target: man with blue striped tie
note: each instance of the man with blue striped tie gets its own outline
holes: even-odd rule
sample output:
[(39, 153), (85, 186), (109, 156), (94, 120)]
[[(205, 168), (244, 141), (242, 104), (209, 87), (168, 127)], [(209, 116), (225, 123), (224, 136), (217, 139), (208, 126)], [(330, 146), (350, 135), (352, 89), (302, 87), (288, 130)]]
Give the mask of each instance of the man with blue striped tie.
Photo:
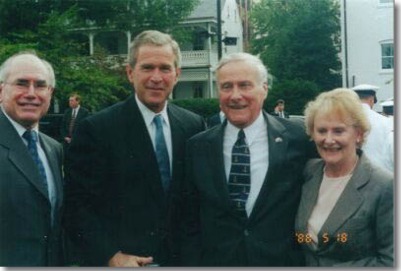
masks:
[(181, 54), (178, 44), (170, 35), (154, 30), (146, 30), (136, 36), (129, 48), (126, 70), (128, 79), (132, 86), (132, 94), (126, 100), (104, 109), (83, 120), (78, 127), (70, 146), (65, 163), (69, 171), (66, 189), (66, 225), (74, 245), (81, 252), (83, 265), (94, 266), (127, 267), (150, 266), (173, 266), (178, 264), (179, 255), (177, 239), (180, 219), (179, 207), (183, 204), (173, 191), (179, 190), (184, 174), (186, 140), (205, 129), (203, 117), (173, 104), (168, 101), (181, 72)]
[(0, 266), (27, 266), (31, 267), (46, 266), (62, 266), (61, 215), (63, 196), (63, 189), (61, 169), (62, 155), (62, 147), (58, 142), (39, 131), (39, 120), (47, 113), (55, 84), (55, 77), (53, 69), (49, 63), (38, 57), (32, 52), (22, 52), (8, 58), (0, 68), (0, 173)]
[(305, 162), (316, 153), (304, 130), (303, 124), (290, 119), (274, 117), (261, 110), (267, 94), (267, 70), (259, 58), (246, 53), (236, 53), (227, 56), (220, 61), (216, 69), (216, 75), (219, 92), (220, 106), (226, 117), (225, 122), (191, 138), (188, 143), (187, 175), (184, 193), (182, 250), (184, 265), (195, 266), (294, 266), (303, 264), (302, 254), (297, 249), (294, 237), (294, 220), (300, 196), (302, 181), (302, 172)]

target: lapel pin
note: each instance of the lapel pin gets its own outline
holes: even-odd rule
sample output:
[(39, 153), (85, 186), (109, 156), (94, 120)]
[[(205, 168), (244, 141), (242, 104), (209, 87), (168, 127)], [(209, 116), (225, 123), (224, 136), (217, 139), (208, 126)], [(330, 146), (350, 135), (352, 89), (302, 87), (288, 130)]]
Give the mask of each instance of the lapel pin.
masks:
[(280, 137), (276, 137), (278, 138), (275, 138), (275, 142), (278, 143), (283, 141), (284, 140)]

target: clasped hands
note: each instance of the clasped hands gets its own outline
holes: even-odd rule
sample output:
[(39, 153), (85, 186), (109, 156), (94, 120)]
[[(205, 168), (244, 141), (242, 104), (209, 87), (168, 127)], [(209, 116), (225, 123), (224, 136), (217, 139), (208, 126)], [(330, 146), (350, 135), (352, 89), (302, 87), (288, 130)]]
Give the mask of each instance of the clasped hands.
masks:
[(153, 257), (142, 257), (133, 255), (125, 254), (121, 252), (117, 252), (109, 261), (108, 263), (109, 267), (143, 267), (153, 262)]

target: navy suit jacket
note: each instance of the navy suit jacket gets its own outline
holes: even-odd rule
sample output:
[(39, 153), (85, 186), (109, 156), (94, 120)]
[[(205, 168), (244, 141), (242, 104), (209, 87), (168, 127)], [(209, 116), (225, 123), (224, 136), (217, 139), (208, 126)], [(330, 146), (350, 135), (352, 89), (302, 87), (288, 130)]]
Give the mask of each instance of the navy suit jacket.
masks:
[[(394, 178), (386, 171), (371, 163), (366, 155), (362, 154), (352, 176), (329, 216), (323, 225), (318, 235), (319, 243), (317, 249), (312, 249), (309, 242), (301, 242), (305, 252), (307, 265), (314, 266), (356, 267), (369, 266), (393, 266), (394, 253), (393, 224), (393, 186)], [(296, 220), (296, 229), (298, 234), (307, 234), (307, 224), (317, 200), (323, 176), (324, 161), (320, 159), (314, 159), (307, 163), (305, 170), (306, 181), (302, 190), (302, 197)]]
[[(67, 210), (66, 225), (76, 243), (83, 248), (85, 264), (93, 266), (107, 265), (110, 258), (119, 251), (140, 256), (153, 256), (155, 262), (161, 265), (175, 265), (178, 250), (174, 248), (178, 228), (174, 226), (179, 222), (179, 212), (174, 203), (179, 201), (179, 197), (172, 197), (173, 193), (165, 194), (162, 187), (158, 166), (151, 139), (133, 94), (125, 101), (112, 106), (83, 120), (77, 130), (67, 155), (67, 163), (70, 170), (66, 188), (66, 202)], [(169, 103), (167, 110), (171, 127), (173, 156), (171, 191), (177, 189), (184, 175), (185, 141), (205, 128), (202, 117)]]
[[(69, 136), (69, 128), (71, 120), (72, 114), (72, 108), (68, 108), (65, 112), (61, 123), (60, 130), (61, 137), (63, 141), (65, 137)], [(89, 116), (89, 110), (81, 106), (80, 107), (80, 108), (74, 122), (74, 125), (72, 131), (73, 135), (76, 130), (77, 126), (82, 120), (88, 116)]]
[(223, 138), (226, 122), (193, 137), (188, 143), (187, 174), (186, 183), (183, 187), (184, 200), (182, 238), (183, 265), (196, 266), (291, 266), (303, 264), (302, 256), (294, 241), (294, 226), (295, 216), (299, 201), (302, 182), (302, 173), (304, 165), (309, 157), (316, 154), (315, 149), (305, 133), (301, 122), (270, 116), (264, 112), (264, 116), (268, 128), (269, 164), (267, 174), (253, 209), (249, 218), (239, 216), (229, 197), (225, 172), (223, 152)]
[(29, 153), (25, 144), (11, 123), (0, 108), (0, 238), (0, 266), (62, 266), (61, 216), (63, 197), (62, 177), (61, 173), (62, 153), (61, 145), (53, 139), (41, 133), (39, 134), (40, 142), (49, 162), (54, 178), (57, 202), (53, 224), (51, 226), (51, 208), (48, 194), (39, 174), (37, 167)]
[(210, 128), (214, 126), (223, 123), (221, 122), (220, 113), (217, 113), (211, 116), (211, 117), (207, 119), (207, 127)]

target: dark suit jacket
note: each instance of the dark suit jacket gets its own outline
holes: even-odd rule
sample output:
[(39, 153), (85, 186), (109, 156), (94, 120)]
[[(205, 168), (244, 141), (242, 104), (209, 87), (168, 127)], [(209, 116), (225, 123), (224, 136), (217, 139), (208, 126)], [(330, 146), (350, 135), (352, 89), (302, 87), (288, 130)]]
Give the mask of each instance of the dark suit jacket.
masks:
[(18, 133), (4, 114), (0, 108), (0, 237), (0, 266), (57, 266), (62, 264), (60, 217), (63, 198), (61, 169), (62, 157), (62, 149), (60, 144), (44, 134), (40, 133), (39, 136), (41, 145), (45, 152), (50, 164), (56, 186), (57, 208), (55, 212), (54, 225), (51, 227), (51, 207), (47, 192), (41, 180), (37, 167)]
[(269, 160), (268, 171), (252, 212), (249, 218), (239, 216), (229, 198), (224, 166), (223, 147), (223, 139), (225, 124), (216, 126), (190, 139), (188, 143), (187, 174), (186, 183), (184, 187), (183, 234), (182, 248), (184, 265), (199, 266), (285, 266), (302, 265), (301, 253), (297, 249), (294, 238), (294, 226), (295, 216), (299, 201), (302, 182), (302, 173), (305, 162), (312, 155), (314, 148), (304, 131), (302, 123), (282, 118), (276, 118), (264, 113), (268, 128)]
[[(64, 138), (69, 136), (69, 126), (71, 121), (72, 113), (72, 108), (68, 108), (65, 112), (62, 121), (60, 128), (60, 131), (61, 137), (64, 141)], [(76, 130), (78, 124), (85, 118), (89, 115), (89, 110), (81, 106), (80, 107), (80, 108), (77, 115), (75, 119), (74, 125), (72, 130), (72, 134), (74, 134)]]
[[(125, 101), (110, 107), (82, 121), (76, 133), (67, 156), (71, 179), (67, 180), (66, 193), (66, 204), (69, 211), (65, 220), (71, 233), (78, 235), (78, 245), (84, 248), (85, 264), (95, 266), (106, 265), (111, 257), (119, 251), (140, 256), (154, 256), (154, 261), (162, 265), (174, 264), (175, 251), (172, 247), (175, 243), (168, 243), (177, 233), (178, 227), (174, 228), (178, 214), (173, 203), (177, 199), (165, 195), (162, 186), (156, 158), (151, 140), (134, 96), (131, 96)], [(171, 191), (176, 189), (184, 175), (185, 142), (189, 137), (205, 129), (203, 119), (195, 114), (170, 103), (167, 109), (172, 134), (173, 164)]]
[(221, 124), (221, 121), (220, 114), (219, 113), (212, 115), (209, 119), (208, 117), (207, 123), (207, 127), (210, 128), (216, 125)]
[[(336, 266), (340, 267), (375, 266), (393, 266), (393, 227), (394, 223), (393, 216), (393, 176), (371, 163), (366, 156), (362, 154), (352, 176), (331, 213), (322, 227), (318, 235), (319, 244), (317, 250), (310, 247), (310, 243), (302, 243), (306, 256), (306, 264), (312, 266)], [(316, 203), (323, 176), (324, 163), (320, 158), (309, 161), (305, 169), (306, 182), (303, 187), (301, 200), (296, 221), (296, 229), (298, 233), (306, 234), (308, 220)], [(323, 234), (330, 240), (324, 243)]]
[[(279, 117), (279, 114), (277, 112), (273, 111), (274, 112), (269, 113), (274, 116)], [(285, 118), (289, 118), (289, 114), (285, 111), (284, 112), (284, 116)]]

